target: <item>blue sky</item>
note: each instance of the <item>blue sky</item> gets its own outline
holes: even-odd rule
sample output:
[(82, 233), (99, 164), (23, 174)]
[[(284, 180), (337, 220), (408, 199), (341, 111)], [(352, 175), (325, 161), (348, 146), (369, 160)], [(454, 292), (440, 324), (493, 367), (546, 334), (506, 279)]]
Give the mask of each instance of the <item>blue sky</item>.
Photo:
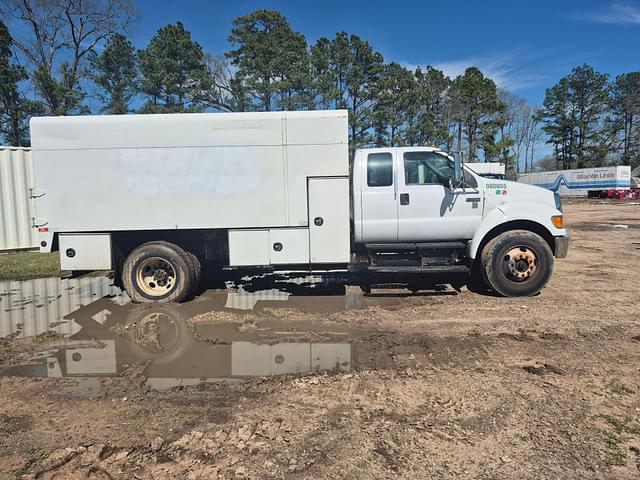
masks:
[(230, 49), (227, 40), (233, 18), (261, 8), (278, 10), (285, 15), (294, 29), (304, 34), (310, 43), (323, 36), (332, 37), (338, 30), (356, 34), (367, 40), (384, 55), (386, 61), (396, 61), (410, 67), (432, 64), (451, 76), (461, 73), (466, 66), (477, 65), (500, 85), (536, 104), (542, 103), (545, 88), (553, 85), (575, 66), (588, 62), (598, 70), (613, 75), (640, 69), (640, 0), (623, 2), (603, 0), (545, 0), (523, 1), (511, 0), (408, 1), (320, 0), (223, 1), (185, 0), (179, 1), (137, 0), (142, 16), (141, 21), (132, 31), (133, 40), (138, 48), (145, 46), (158, 27), (181, 20), (207, 52), (217, 54)]

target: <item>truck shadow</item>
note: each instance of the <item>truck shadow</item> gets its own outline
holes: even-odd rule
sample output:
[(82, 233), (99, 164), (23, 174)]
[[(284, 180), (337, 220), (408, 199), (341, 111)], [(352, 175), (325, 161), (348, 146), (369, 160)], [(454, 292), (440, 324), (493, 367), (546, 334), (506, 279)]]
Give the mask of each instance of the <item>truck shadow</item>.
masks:
[(266, 291), (278, 291), (284, 294), (295, 296), (336, 296), (345, 295), (349, 286), (361, 289), (365, 297), (396, 298), (439, 296), (454, 296), (460, 294), (460, 288), (468, 282), (465, 275), (452, 281), (450, 277), (446, 279), (438, 276), (413, 275), (389, 276), (371, 275), (367, 276), (350, 274), (346, 272), (334, 272), (314, 273), (301, 271), (293, 272), (276, 272), (256, 269), (230, 272), (217, 269), (204, 270), (202, 280), (194, 292), (194, 296), (198, 296), (211, 289), (234, 289), (238, 291), (248, 293)]

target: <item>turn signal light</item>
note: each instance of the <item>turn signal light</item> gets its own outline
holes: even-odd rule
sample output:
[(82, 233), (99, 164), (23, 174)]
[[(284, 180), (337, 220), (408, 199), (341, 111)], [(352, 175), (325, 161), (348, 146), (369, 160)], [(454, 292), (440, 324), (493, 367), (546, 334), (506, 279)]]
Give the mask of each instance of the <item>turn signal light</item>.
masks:
[(551, 217), (552, 222), (555, 227), (560, 229), (564, 228), (564, 219), (562, 215), (557, 215)]

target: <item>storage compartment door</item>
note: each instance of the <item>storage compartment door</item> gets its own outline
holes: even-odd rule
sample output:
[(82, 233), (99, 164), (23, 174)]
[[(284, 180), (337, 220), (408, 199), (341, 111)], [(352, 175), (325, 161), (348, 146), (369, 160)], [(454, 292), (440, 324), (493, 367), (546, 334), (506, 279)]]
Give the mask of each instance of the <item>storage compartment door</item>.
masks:
[(307, 228), (301, 229), (270, 229), (269, 234), (270, 262), (272, 265), (285, 264), (309, 264), (309, 232)]
[(269, 230), (230, 230), (228, 234), (229, 250), (229, 266), (260, 266), (269, 265), (270, 261), (269, 256)]
[(111, 255), (111, 243), (110, 234), (60, 234), (59, 239), (60, 261), (62, 270), (109, 270), (112, 268)]
[(311, 263), (348, 263), (350, 258), (350, 216), (349, 177), (317, 177), (308, 179), (310, 247), (310, 255)]

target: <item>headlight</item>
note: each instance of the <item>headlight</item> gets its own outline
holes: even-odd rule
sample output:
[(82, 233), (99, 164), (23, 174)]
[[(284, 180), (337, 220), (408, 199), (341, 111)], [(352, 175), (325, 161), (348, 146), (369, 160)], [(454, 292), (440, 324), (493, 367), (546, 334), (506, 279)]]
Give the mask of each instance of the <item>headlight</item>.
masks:
[(562, 212), (562, 208), (560, 196), (558, 193), (554, 193), (554, 197), (555, 205), (558, 210)]

